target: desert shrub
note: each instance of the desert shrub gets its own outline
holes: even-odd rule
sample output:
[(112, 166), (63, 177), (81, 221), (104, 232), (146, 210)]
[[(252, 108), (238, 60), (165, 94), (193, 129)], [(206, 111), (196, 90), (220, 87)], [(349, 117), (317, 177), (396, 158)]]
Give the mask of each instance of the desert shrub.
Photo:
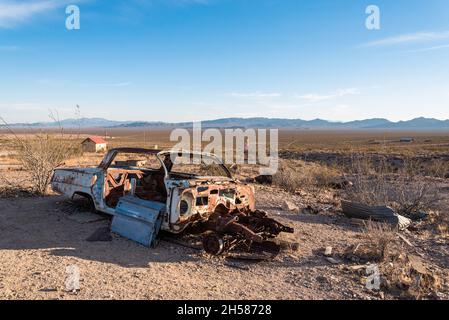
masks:
[(435, 160), (431, 160), (428, 164), (424, 165), (424, 171), (426, 175), (441, 178), (449, 178), (449, 161), (440, 159), (433, 159)]
[(294, 192), (300, 188), (312, 190), (329, 187), (333, 183), (341, 179), (341, 174), (336, 170), (327, 166), (315, 164), (309, 164), (299, 161), (287, 161), (285, 160), (281, 162), (277, 172), (273, 177), (273, 184), (289, 192)]
[(363, 234), (367, 242), (374, 250), (374, 255), (377, 257), (378, 261), (384, 261), (388, 256), (389, 250), (392, 243), (395, 239), (395, 233), (393, 227), (389, 224), (370, 221), (366, 221), (364, 224)]
[(417, 173), (416, 167), (406, 163), (402, 169), (398, 171), (391, 168), (386, 162), (382, 161), (376, 166), (366, 159), (354, 158), (352, 162), (351, 172), (353, 183), (353, 187), (345, 190), (345, 197), (351, 201), (363, 203), (369, 205), (388, 205), (392, 207), (402, 214), (407, 216), (431, 208), (439, 200), (432, 183), (425, 178)]
[(40, 132), (27, 135), (25, 137), (17, 135), (1, 117), (0, 119), (13, 136), (11, 143), (18, 153), (18, 157), (24, 170), (28, 172), (30, 176), (30, 183), (32, 191), (38, 195), (42, 195), (46, 194), (54, 169), (63, 164), (64, 161), (74, 156), (79, 156), (83, 154), (78, 139), (72, 139), (64, 135), (64, 130), (60, 127), (59, 133), (52, 135)]
[(449, 213), (444, 211), (432, 211), (430, 214), (430, 221), (435, 228), (438, 233), (446, 237), (449, 233)]
[(303, 177), (296, 172), (296, 170), (284, 164), (280, 164), (282, 165), (278, 168), (277, 174), (273, 175), (273, 184), (280, 187), (285, 190), (289, 192), (295, 192), (298, 188), (302, 186), (304, 182)]
[(391, 249), (395, 242), (395, 231), (391, 225), (384, 223), (370, 221), (366, 221), (363, 226), (362, 233), (362, 241), (358, 244), (349, 246), (344, 253), (344, 257), (355, 262), (360, 263), (374, 262), (378, 263), (386, 261), (388, 259)]
[(19, 138), (17, 141), (20, 159), (24, 169), (30, 173), (34, 190), (37, 194), (41, 195), (45, 194), (50, 183), (53, 171), (57, 167), (63, 164), (63, 162), (73, 156), (82, 154), (79, 146), (61, 136), (55, 137), (45, 134), (35, 134), (33, 137), (26, 139)]
[(34, 190), (25, 184), (24, 181), (17, 182), (13, 182), (9, 180), (5, 177), (4, 176), (0, 176), (0, 198), (4, 198), (23, 197), (33, 196), (34, 194)]

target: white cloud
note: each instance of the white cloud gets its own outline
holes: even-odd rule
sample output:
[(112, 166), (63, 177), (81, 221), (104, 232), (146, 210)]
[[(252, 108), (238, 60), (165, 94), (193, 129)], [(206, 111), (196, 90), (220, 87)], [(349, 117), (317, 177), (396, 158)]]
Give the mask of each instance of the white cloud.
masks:
[(318, 102), (323, 101), (330, 100), (343, 97), (345, 96), (356, 95), (360, 94), (360, 90), (357, 88), (346, 88), (342, 89), (339, 89), (332, 92), (328, 94), (323, 95), (323, 94), (312, 93), (301, 95), (296, 95), (295, 97), (299, 99), (305, 100), (309, 102)]
[(272, 93), (260, 92), (250, 92), (244, 93), (238, 92), (235, 92), (228, 94), (233, 97), (246, 98), (271, 98), (278, 97), (282, 96), (282, 94), (273, 92)]
[(27, 0), (19, 3), (8, 0), (0, 0), (0, 28), (11, 28), (21, 23), (27, 22), (30, 19), (37, 14), (41, 14), (69, 3), (73, 3), (80, 2), (75, 0), (71, 1), (67, 0), (41, 0), (33, 1)]
[(440, 40), (449, 38), (449, 31), (443, 31), (441, 32), (420, 32), (408, 34), (399, 35), (399, 36), (390, 37), (378, 40), (365, 43), (360, 46), (362, 47), (373, 47), (395, 45), (411, 43), (426, 42)]
[(434, 51), (443, 49), (447, 49), (449, 48), (449, 44), (445, 44), (447, 45), (442, 45), (436, 46), (425, 48), (413, 50), (409, 50), (408, 52), (413, 53), (423, 52)]

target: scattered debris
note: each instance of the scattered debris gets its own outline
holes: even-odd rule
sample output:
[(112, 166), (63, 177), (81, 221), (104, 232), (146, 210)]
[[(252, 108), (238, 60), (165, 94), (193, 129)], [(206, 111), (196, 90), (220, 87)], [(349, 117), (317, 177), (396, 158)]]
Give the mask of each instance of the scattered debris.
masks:
[(332, 264), (340, 264), (341, 262), (341, 261), (336, 259), (332, 257), (326, 257), (326, 260)]
[(305, 208), (303, 208), (301, 212), (304, 214), (317, 214), (321, 211), (318, 208), (314, 207), (313, 207), (310, 205), (309, 205)]
[(384, 250), (375, 244), (373, 243), (361, 243), (349, 246), (345, 251), (343, 255), (344, 258), (357, 263), (379, 262), (383, 260), (384, 254)]
[(384, 285), (386, 289), (398, 295), (410, 298), (420, 299), (438, 292), (441, 286), (441, 280), (434, 271), (429, 269), (426, 264), (425, 260), (417, 256), (401, 253), (394, 257), (393, 256), (394, 266), (387, 264), (382, 265), (381, 271), (385, 278)]
[(387, 206), (368, 206), (363, 204), (346, 201), (342, 199), (341, 203), (343, 212), (347, 217), (360, 219), (377, 221), (382, 222), (386, 222), (393, 225), (397, 226), (400, 230), (404, 230), (411, 224), (411, 220), (398, 214), (391, 208)]
[(413, 247), (413, 244), (404, 236), (399, 233), (397, 233), (397, 236), (408, 245), (408, 246)]
[(246, 177), (243, 181), (246, 183), (253, 183), (255, 182), (255, 178), (250, 177)]
[(332, 254), (332, 249), (334, 249), (330, 246), (327, 246), (325, 249), (324, 254), (326, 257), (330, 257)]
[(285, 211), (292, 211), (299, 212), (299, 207), (297, 205), (290, 201), (285, 200), (282, 205), (282, 209)]
[(262, 184), (266, 184), (271, 185), (273, 182), (273, 176), (271, 175), (259, 175), (254, 178), (257, 183)]

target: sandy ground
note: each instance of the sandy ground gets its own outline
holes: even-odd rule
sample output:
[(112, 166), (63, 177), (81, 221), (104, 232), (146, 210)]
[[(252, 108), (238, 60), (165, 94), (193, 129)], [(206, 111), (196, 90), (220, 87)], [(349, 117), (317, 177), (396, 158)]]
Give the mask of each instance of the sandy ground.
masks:
[[(335, 208), (336, 203), (332, 193), (322, 193), (319, 199), (312, 199), (306, 194), (292, 195), (274, 188), (256, 185), (256, 202), (258, 206), (280, 221), (295, 228), (294, 235), (283, 235), (284, 239), (299, 243), (299, 250), (285, 252), (272, 261), (254, 262), (230, 260), (223, 257), (212, 257), (201, 251), (162, 240), (156, 248), (150, 249), (115, 235), (107, 242), (90, 242), (85, 240), (99, 228), (108, 226), (109, 221), (106, 216), (70, 210), (70, 203), (62, 196), (0, 198), (0, 299), (378, 299), (392, 297), (367, 290), (363, 278), (349, 269), (350, 263), (341, 260), (339, 264), (331, 264), (323, 255), (325, 246), (332, 246), (335, 252), (342, 252), (348, 245), (360, 243), (363, 237), (360, 227), (338, 213)], [(449, 270), (448, 240), (424, 238), (410, 232), (407, 236), (414, 244), (419, 254), (441, 269)], [(284, 200), (290, 200), (302, 209), (311, 203), (321, 208), (333, 208), (316, 214), (293, 213), (281, 210)], [(80, 290), (76, 292), (66, 291), (67, 267), (76, 264), (80, 273)], [(444, 299), (449, 298), (445, 291), (440, 295)]]
[[(68, 213), (63, 197), (24, 198), (0, 199), (0, 298), (5, 299), (338, 299), (377, 298), (379, 294), (368, 292), (353, 273), (344, 271), (344, 266), (332, 265), (321, 254), (325, 245), (331, 245), (335, 248), (343, 247), (352, 242), (356, 242), (360, 235), (357, 228), (345, 222), (346, 218), (338, 218), (319, 215), (308, 215), (283, 212), (279, 207), (285, 197), (284, 193), (262, 188), (258, 193), (258, 202), (261, 208), (266, 209), (280, 220), (295, 227), (295, 233), (288, 238), (301, 243), (298, 252), (291, 252), (280, 256), (273, 261), (251, 263), (211, 257), (200, 251), (163, 241), (152, 250), (115, 235), (111, 242), (89, 242), (85, 240), (96, 230), (108, 225), (108, 220), (87, 222), (73, 216), (80, 213)], [(76, 293), (67, 292), (65, 285), (66, 277), (66, 267), (75, 264), (80, 270), (80, 291)]]

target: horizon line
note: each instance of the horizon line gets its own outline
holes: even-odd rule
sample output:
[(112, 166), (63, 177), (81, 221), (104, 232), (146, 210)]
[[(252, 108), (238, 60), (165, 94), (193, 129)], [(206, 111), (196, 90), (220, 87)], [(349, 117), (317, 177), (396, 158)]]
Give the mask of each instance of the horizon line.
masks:
[[(76, 121), (79, 120), (86, 120), (99, 119), (113, 122), (136, 123), (140, 123), (144, 122), (151, 123), (165, 123), (169, 124), (186, 123), (202, 122), (222, 120), (231, 119), (240, 119), (244, 120), (255, 119), (283, 120), (298, 120), (310, 122), (313, 121), (325, 121), (331, 123), (347, 123), (360, 121), (375, 120), (385, 120), (394, 123), (405, 122), (420, 119), (444, 121), (449, 121), (449, 118), (445, 119), (440, 119), (438, 118), (421, 116), (407, 119), (408, 120), (391, 120), (387, 118), (379, 117), (367, 118), (351, 120), (329, 120), (321, 118), (316, 118), (308, 120), (300, 118), (269, 117), (265, 116), (239, 117), (233, 116), (199, 120), (168, 121), (160, 120), (114, 120), (106, 118), (93, 116), (95, 117), (83, 117), (78, 119), (76, 118), (70, 117), (56, 121), (59, 122), (70, 120)], [(19, 122), (9, 123), (13, 125), (16, 124), (27, 124), (50, 123), (54, 123), (54, 121), (49, 120), (47, 121)]]

